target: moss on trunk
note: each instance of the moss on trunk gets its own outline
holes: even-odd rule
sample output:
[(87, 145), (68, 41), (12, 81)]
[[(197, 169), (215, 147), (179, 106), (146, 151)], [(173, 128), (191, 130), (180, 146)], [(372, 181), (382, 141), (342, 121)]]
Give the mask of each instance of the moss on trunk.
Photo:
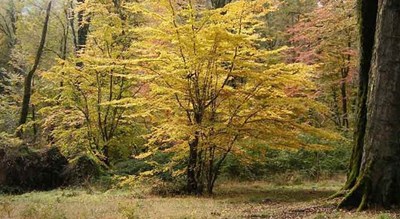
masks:
[(357, 107), (357, 117), (354, 138), (353, 148), (348, 171), (347, 180), (342, 190), (348, 190), (355, 186), (361, 165), (366, 125), (367, 123), (367, 104), (369, 80), (369, 74), (371, 65), (376, 27), (376, 21), (378, 4), (378, 0), (358, 0), (360, 28), (360, 58), (359, 79), (359, 83)]
[[(363, 92), (367, 99), (365, 114), (361, 118), (366, 120), (358, 121), (358, 129), (364, 125), (364, 129), (357, 133), (349, 177), (344, 189), (349, 189), (339, 207), (358, 207), (358, 211), (370, 207), (378, 207), (389, 208), (400, 205), (400, 116), (400, 105), (397, 100), (400, 95), (400, 45), (398, 41), (400, 34), (400, 13), (400, 5), (397, 0), (387, 0), (379, 1), (379, 6), (377, 1), (364, 0), (361, 5), (362, 25), (361, 32), (365, 33), (369, 31), (375, 21), (371, 17), (371, 10), (377, 8), (375, 43), (368, 42), (366, 36), (362, 37), (363, 46), (374, 46), (372, 60), (369, 71), (368, 90)], [(366, 60), (361, 60), (361, 74), (366, 73)], [(362, 56), (366, 52), (362, 50)]]

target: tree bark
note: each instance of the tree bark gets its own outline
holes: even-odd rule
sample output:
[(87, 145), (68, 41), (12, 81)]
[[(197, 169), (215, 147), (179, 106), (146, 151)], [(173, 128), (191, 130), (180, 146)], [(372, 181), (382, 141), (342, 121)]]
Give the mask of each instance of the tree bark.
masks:
[(197, 149), (199, 142), (199, 138), (198, 133), (196, 133), (193, 140), (189, 143), (189, 154), (187, 170), (187, 192), (190, 194), (195, 194), (199, 193), (198, 188), (198, 183), (196, 177), (197, 155)]
[(349, 126), (348, 116), (347, 103), (347, 87), (346, 82), (347, 74), (346, 69), (342, 69), (342, 79), (340, 87), (341, 93), (342, 112), (342, 128), (343, 126), (345, 130), (348, 130)]
[[(47, 33), (50, 14), (52, 1), (50, 1), (46, 10), (46, 15), (42, 31), (41, 38), (35, 59), (34, 64), (31, 70), (30, 70), (25, 78), (24, 83), (24, 87), (23, 102), (21, 108), (21, 113), (19, 123), (20, 126), (26, 123), (29, 110), (29, 107), (32, 90), (32, 82), (34, 74), (36, 71), (40, 62), (46, 40)], [(17, 133), (17, 137), (22, 137), (22, 129), (20, 129)]]
[[(348, 109), (348, 104), (347, 85), (347, 78), (349, 74), (350, 70), (350, 64), (351, 56), (349, 55), (347, 55), (346, 60), (346, 65), (342, 68), (341, 69), (341, 85), (340, 85), (342, 100), (342, 125), (345, 129), (346, 132), (349, 128)], [(351, 49), (351, 43), (349, 39), (348, 48)]]
[(70, 0), (69, 3), (69, 7), (70, 13), (68, 15), (69, 22), (69, 26), (71, 29), (71, 34), (72, 34), (74, 49), (76, 53), (78, 50), (78, 45), (75, 27), (74, 18), (75, 20), (75, 15), (73, 3), (73, 0)]
[(342, 190), (347, 190), (351, 188), (355, 185), (357, 177), (359, 176), (359, 171), (361, 164), (361, 160), (364, 142), (365, 131), (367, 120), (367, 104), (366, 106), (368, 88), (369, 74), (372, 58), (374, 43), (376, 21), (378, 4), (378, 0), (358, 0), (360, 28), (360, 53), (359, 76), (359, 84), (357, 102), (357, 114), (355, 131), (354, 133), (353, 148), (346, 183)]
[[(82, 52), (86, 45), (87, 37), (88, 36), (90, 19), (89, 17), (85, 17), (85, 12), (84, 10), (80, 10), (78, 13), (78, 32), (77, 46), (77, 50), (78, 52)], [(85, 0), (76, 0), (81, 4), (85, 3)]]
[[(361, 210), (367, 207), (378, 206), (386, 208), (390, 208), (400, 204), (400, 103), (398, 99), (400, 95), (400, 26), (398, 25), (400, 21), (400, 2), (397, 0), (380, 0), (378, 8), (378, 14), (376, 25), (375, 43), (372, 64), (370, 67), (369, 88), (367, 98), (367, 115), (364, 141), (361, 159), (361, 164), (356, 182), (342, 202), (340, 206), (347, 207), (357, 207)], [(364, 4), (372, 1), (366, 0)]]

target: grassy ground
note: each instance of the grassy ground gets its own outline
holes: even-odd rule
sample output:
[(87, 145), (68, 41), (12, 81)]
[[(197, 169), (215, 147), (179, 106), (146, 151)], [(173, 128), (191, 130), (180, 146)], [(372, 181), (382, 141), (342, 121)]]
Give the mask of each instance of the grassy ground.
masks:
[(14, 196), (0, 196), (0, 218), (58, 219), (65, 218), (107, 218), (111, 219), (128, 218), (224, 218), (322, 218), (379, 218), (383, 219), (390, 218), (400, 218), (395, 212), (386, 212), (372, 211), (360, 213), (340, 211), (336, 209), (334, 201), (327, 201), (326, 198), (338, 190), (343, 180), (334, 181), (330, 180), (317, 183), (308, 182), (297, 185), (281, 185), (265, 182), (232, 182), (220, 184), (216, 189), (216, 194), (212, 197), (189, 197), (185, 196), (173, 197), (161, 197), (145, 194), (136, 190), (111, 190), (104, 192), (81, 189), (72, 189), (56, 190), (45, 192), (35, 192)]

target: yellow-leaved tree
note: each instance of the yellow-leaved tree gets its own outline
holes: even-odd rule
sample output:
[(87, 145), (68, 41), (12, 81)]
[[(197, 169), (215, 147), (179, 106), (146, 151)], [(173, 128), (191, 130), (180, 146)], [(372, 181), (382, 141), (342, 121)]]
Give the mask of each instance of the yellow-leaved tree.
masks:
[(51, 143), (61, 147), (72, 156), (84, 152), (94, 156), (108, 166), (114, 161), (129, 156), (134, 153), (138, 144), (143, 144), (141, 139), (142, 127), (133, 119), (129, 118), (136, 110), (145, 93), (147, 78), (141, 76), (136, 60), (140, 54), (131, 48), (132, 44), (139, 40), (134, 32), (129, 29), (136, 26), (140, 23), (140, 15), (134, 12), (129, 11), (124, 8), (124, 1), (100, 1), (94, 0), (79, 4), (78, 11), (85, 11), (85, 20), (90, 21), (90, 33), (87, 40), (86, 45), (80, 45), (83, 49), (79, 51), (75, 55), (64, 60), (59, 60), (59, 64), (43, 75), (47, 83), (41, 88), (42, 102), (45, 106), (41, 110), (42, 114), (47, 115), (43, 122), (44, 133), (48, 135), (47, 140)]
[[(187, 182), (187, 192), (194, 194), (212, 193), (221, 168), (229, 153), (244, 154), (258, 146), (257, 142), (269, 147), (292, 148), (320, 148), (320, 145), (313, 145), (304, 140), (304, 136), (316, 136), (320, 138), (333, 138), (333, 134), (314, 127), (310, 115), (314, 112), (321, 112), (327, 109), (315, 101), (316, 88), (312, 81), (313, 67), (302, 64), (287, 64), (282, 62), (281, 51), (286, 48), (270, 51), (261, 48), (260, 43), (264, 40), (258, 35), (256, 30), (264, 25), (261, 18), (272, 9), (266, 6), (271, 4), (265, 0), (246, 1), (241, 0), (231, 3), (220, 9), (207, 9), (207, 5), (193, 0), (184, 1), (174, 0), (161, 0), (135, 3), (126, 6), (132, 11), (140, 11), (147, 23), (146, 27), (138, 27), (133, 30), (141, 36), (142, 41), (132, 48), (140, 49), (143, 56), (139, 64), (146, 75), (154, 77), (149, 90), (146, 112), (135, 115), (152, 118), (154, 126), (148, 142), (149, 152), (138, 157), (145, 157), (158, 151), (175, 154), (170, 164), (185, 162), (184, 168), (174, 170), (175, 174), (186, 174)], [(171, 171), (172, 165), (162, 167), (161, 171)]]

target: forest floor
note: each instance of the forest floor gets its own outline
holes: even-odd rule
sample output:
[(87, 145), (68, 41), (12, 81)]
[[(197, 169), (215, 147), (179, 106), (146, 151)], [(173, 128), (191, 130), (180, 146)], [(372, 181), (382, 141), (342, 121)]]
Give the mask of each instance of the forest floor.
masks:
[(326, 180), (318, 182), (307, 182), (299, 184), (285, 185), (261, 181), (253, 182), (236, 182), (220, 183), (213, 197), (196, 197), (184, 196), (164, 197), (142, 194), (138, 191), (120, 189), (116, 190), (100, 191), (84, 189), (60, 189), (44, 192), (33, 192), (20, 195), (0, 195), (0, 218), (58, 219), (67, 218), (100, 218), (104, 219), (135, 218), (153, 218), (157, 219), (168, 218), (230, 218), (271, 218), (275, 219), (306, 218), (366, 218), (370, 219), (375, 218), (383, 219), (394, 218), (400, 218), (400, 213), (380, 211), (376, 210), (359, 213), (352, 211), (337, 210), (335, 200), (326, 200), (329, 196), (339, 189), (343, 182), (342, 180)]

